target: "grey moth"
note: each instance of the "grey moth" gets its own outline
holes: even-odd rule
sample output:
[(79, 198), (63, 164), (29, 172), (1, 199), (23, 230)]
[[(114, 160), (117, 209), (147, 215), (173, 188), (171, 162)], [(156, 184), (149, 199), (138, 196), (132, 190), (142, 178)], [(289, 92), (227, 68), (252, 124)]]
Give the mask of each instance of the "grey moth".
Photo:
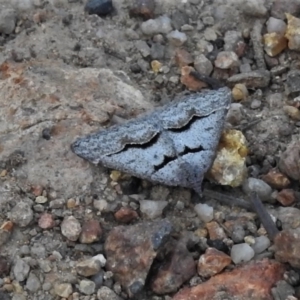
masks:
[(217, 90), (208, 91), (189, 95), (178, 101), (172, 102), (148, 114), (129, 121), (120, 125), (114, 125), (109, 128), (78, 139), (71, 146), (74, 153), (94, 164), (101, 164), (106, 167), (119, 170), (140, 178), (172, 186), (180, 186), (190, 188), (201, 194), (201, 185), (205, 174), (213, 162), (225, 119), (231, 100), (231, 92), (228, 88), (224, 87)]

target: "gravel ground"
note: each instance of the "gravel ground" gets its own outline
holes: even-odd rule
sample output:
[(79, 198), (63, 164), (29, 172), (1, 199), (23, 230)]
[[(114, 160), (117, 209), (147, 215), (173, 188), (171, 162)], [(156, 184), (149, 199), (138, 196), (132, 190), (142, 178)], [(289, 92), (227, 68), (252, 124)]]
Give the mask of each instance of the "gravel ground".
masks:
[[(117, 1), (99, 0), (87, 1), (75, 0), (0, 0), (0, 179), (0, 300), (52, 300), (56, 299), (81, 300), (109, 300), (134, 299), (138, 300), (241, 299), (300, 299), (300, 206), (299, 198), (300, 162), (300, 41), (300, 1), (266, 0), (209, 0), (121, 0)], [(155, 184), (100, 166), (95, 166), (75, 155), (69, 147), (77, 138), (123, 122), (189, 94), (207, 88), (207, 82), (192, 75), (194, 71), (218, 80), (232, 90), (232, 102), (226, 120), (225, 131), (237, 133), (238, 142), (231, 141), (234, 157), (223, 161), (226, 171), (212, 181), (213, 170), (204, 181), (204, 198), (189, 189)], [(278, 228), (272, 234), (251, 209), (248, 198), (252, 191), (257, 193)], [(238, 207), (239, 199), (247, 206)], [(222, 139), (234, 137), (223, 135)]]

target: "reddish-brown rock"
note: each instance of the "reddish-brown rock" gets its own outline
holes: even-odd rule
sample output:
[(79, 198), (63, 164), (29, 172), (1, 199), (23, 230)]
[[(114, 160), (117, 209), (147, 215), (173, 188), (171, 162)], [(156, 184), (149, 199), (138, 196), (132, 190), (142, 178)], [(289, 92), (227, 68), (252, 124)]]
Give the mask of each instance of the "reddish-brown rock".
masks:
[(181, 68), (181, 83), (185, 85), (188, 89), (194, 91), (198, 91), (205, 87), (207, 87), (207, 84), (202, 81), (198, 80), (194, 77), (191, 74), (190, 76), (191, 71), (195, 71), (194, 70), (192, 67), (188, 66), (185, 66)]
[(123, 223), (129, 223), (134, 220), (138, 218), (138, 213), (134, 210), (128, 207), (121, 207), (114, 215), (116, 221)]
[(158, 252), (168, 239), (172, 230), (172, 224), (166, 219), (152, 222), (145, 222), (129, 226), (117, 226), (110, 231), (105, 243), (105, 251), (107, 260), (106, 265), (106, 269), (113, 272), (115, 280), (120, 282), (121, 284), (127, 292), (128, 296), (131, 297), (143, 289), (150, 268)]
[(177, 291), (180, 286), (185, 282), (191, 278), (196, 274), (196, 265), (192, 255), (188, 250), (184, 242), (180, 241), (179, 242), (171, 241), (168, 245), (164, 260), (160, 263), (160, 267), (152, 282), (151, 287), (154, 292), (158, 294), (164, 294), (173, 292)]
[(102, 229), (99, 223), (99, 221), (95, 220), (92, 219), (87, 221), (83, 224), (81, 233), (79, 239), (80, 243), (82, 243), (89, 244), (97, 241), (101, 238), (102, 234)]
[(277, 234), (274, 240), (275, 250), (275, 258), (280, 261), (285, 263), (289, 263), (292, 266), (296, 268), (300, 268), (300, 229), (298, 228), (296, 229), (284, 230)]
[(197, 267), (198, 274), (201, 276), (206, 277), (210, 277), (215, 275), (219, 273), (226, 267), (231, 263), (231, 257), (222, 252), (214, 248), (208, 248), (204, 254), (200, 256)]
[(254, 261), (236, 268), (232, 271), (216, 275), (207, 281), (191, 288), (185, 288), (178, 292), (172, 299), (175, 300), (197, 300), (195, 299), (208, 300), (217, 299), (216, 296), (225, 293), (223, 298), (230, 299), (237, 299), (242, 300), (257, 299), (272, 300), (271, 289), (276, 283), (278, 281), (282, 279), (285, 271), (285, 266), (278, 262), (271, 260), (265, 259), (258, 261)]
[(290, 180), (282, 173), (278, 170), (276, 169), (272, 169), (266, 174), (262, 176), (262, 180), (263, 180), (267, 183), (273, 188), (278, 189), (283, 189), (289, 186), (290, 184)]
[(39, 221), (38, 222), (39, 227), (43, 229), (49, 229), (54, 227), (55, 226), (55, 222), (53, 218), (53, 215), (48, 213), (43, 213), (40, 217)]
[(177, 65), (181, 68), (181, 67), (191, 65), (193, 62), (194, 61), (192, 56), (188, 51), (184, 49), (178, 48), (175, 52), (175, 60)]
[(206, 223), (206, 227), (208, 231), (209, 236), (211, 240), (221, 240), (227, 237), (224, 230), (217, 222), (213, 221), (212, 222)]
[(294, 190), (290, 189), (284, 189), (278, 193), (276, 197), (276, 200), (279, 202), (284, 206), (288, 206), (292, 205), (295, 201), (296, 199)]

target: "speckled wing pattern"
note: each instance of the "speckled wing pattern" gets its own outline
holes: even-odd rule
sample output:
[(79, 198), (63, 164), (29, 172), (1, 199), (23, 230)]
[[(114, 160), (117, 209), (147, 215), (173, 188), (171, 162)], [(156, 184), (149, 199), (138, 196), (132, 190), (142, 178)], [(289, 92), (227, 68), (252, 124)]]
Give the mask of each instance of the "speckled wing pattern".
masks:
[(116, 125), (109, 128), (76, 140), (71, 147), (75, 154), (95, 164), (100, 163), (106, 167), (122, 171), (137, 177), (168, 185), (192, 188), (201, 194), (201, 185), (204, 175), (212, 164), (223, 127), (226, 114), (231, 101), (231, 92), (227, 87), (216, 90), (192, 94), (176, 102), (172, 102), (153, 112), (120, 125)]

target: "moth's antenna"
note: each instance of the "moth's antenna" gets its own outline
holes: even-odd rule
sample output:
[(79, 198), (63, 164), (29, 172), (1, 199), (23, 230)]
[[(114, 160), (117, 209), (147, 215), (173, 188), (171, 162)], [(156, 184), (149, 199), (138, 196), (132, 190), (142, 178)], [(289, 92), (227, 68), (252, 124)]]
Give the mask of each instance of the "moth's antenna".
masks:
[(191, 71), (189, 75), (193, 76), (196, 79), (204, 82), (210, 86), (211, 86), (212, 89), (218, 89), (224, 86), (224, 84), (220, 83), (222, 82), (214, 78), (210, 77), (207, 76), (200, 73), (196, 71)]
[(267, 211), (261, 200), (257, 194), (258, 193), (254, 192), (250, 194), (250, 198), (254, 209), (259, 217), (261, 222), (266, 230), (271, 240), (273, 240), (275, 237), (279, 232), (269, 213)]

